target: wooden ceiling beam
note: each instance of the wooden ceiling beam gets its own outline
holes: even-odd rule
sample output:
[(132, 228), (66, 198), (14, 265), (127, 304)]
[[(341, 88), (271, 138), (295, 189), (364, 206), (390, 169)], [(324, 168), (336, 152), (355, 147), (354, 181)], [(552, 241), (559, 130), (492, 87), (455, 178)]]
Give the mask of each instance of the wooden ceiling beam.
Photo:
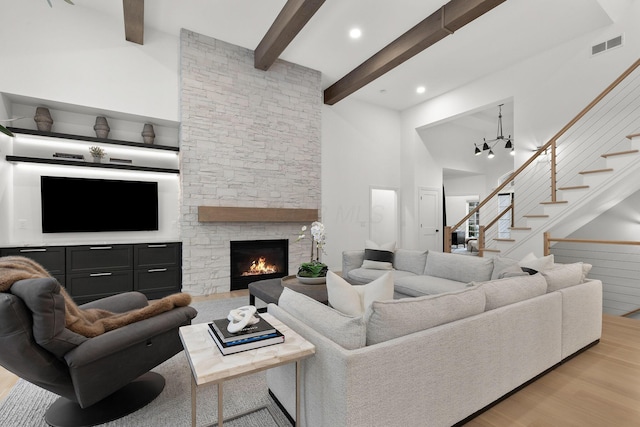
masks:
[(123, 0), (125, 35), (126, 40), (132, 42), (142, 45), (143, 43), (144, 29), (144, 0)]
[(263, 38), (255, 50), (254, 55), (254, 67), (266, 71), (276, 60), (311, 18), (319, 9), (326, 0), (288, 0)]
[(324, 91), (324, 104), (333, 105), (404, 62), (485, 13), (507, 0), (452, 0), (375, 54)]

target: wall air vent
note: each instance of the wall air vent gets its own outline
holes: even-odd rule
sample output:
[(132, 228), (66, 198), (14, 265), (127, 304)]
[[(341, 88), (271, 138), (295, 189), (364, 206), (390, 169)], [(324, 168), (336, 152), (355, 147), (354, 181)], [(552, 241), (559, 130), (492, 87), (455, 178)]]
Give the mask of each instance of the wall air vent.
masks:
[(622, 46), (623, 42), (623, 36), (621, 35), (611, 39), (597, 44), (592, 46), (592, 56), (603, 52), (610, 49), (617, 47)]

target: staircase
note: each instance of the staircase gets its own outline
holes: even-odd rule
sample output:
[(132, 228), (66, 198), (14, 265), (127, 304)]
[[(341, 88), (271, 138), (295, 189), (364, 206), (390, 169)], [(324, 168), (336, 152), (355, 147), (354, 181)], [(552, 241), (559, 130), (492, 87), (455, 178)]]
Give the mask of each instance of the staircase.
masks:
[(530, 252), (540, 254), (543, 248), (543, 233), (550, 230), (555, 237), (565, 237), (584, 225), (608, 209), (640, 189), (640, 133), (627, 136), (628, 149), (600, 154), (602, 165), (596, 168), (578, 171), (577, 184), (557, 188), (557, 201), (542, 201), (537, 212), (523, 215), (518, 227), (511, 228), (511, 239), (492, 238), (487, 244), (489, 249), (485, 255), (498, 254), (518, 259)]
[[(624, 199), (640, 189), (640, 58), (542, 147), (461, 221), (453, 227), (445, 227), (445, 251), (450, 251), (450, 232), (458, 228), (477, 210), (481, 211), (480, 236), (478, 242), (481, 256), (507, 256), (518, 259), (530, 252), (540, 256), (544, 250), (544, 233), (550, 231), (554, 237), (565, 237)], [(515, 200), (509, 211), (514, 219), (508, 238), (498, 236), (498, 227), (492, 227), (505, 212), (497, 213), (497, 196), (512, 180), (514, 184)]]

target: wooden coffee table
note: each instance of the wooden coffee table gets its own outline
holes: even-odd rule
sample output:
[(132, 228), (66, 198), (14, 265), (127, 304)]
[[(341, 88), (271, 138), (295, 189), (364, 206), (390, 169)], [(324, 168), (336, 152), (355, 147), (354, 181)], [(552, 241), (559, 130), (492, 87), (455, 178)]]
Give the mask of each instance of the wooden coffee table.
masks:
[[(300, 360), (315, 354), (315, 346), (268, 313), (262, 313), (261, 316), (285, 335), (284, 343), (269, 346), (225, 356), (219, 351), (209, 333), (207, 323), (184, 326), (179, 329), (179, 333), (192, 373), (191, 389), (192, 411), (192, 427), (196, 427), (196, 391), (198, 386), (209, 384), (216, 384), (218, 395), (218, 426), (222, 427), (224, 419), (223, 414), (223, 383), (228, 380), (286, 364), (296, 362), (296, 426), (300, 422)], [(268, 407), (263, 406), (233, 416), (226, 421), (234, 419)]]

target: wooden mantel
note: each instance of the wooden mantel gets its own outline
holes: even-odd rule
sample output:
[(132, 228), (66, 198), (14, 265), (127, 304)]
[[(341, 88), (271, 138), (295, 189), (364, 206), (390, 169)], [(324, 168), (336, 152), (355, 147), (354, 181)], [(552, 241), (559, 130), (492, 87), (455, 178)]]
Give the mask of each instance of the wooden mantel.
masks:
[(273, 208), (235, 207), (198, 206), (198, 221), (201, 222), (312, 222), (318, 220), (318, 209)]

